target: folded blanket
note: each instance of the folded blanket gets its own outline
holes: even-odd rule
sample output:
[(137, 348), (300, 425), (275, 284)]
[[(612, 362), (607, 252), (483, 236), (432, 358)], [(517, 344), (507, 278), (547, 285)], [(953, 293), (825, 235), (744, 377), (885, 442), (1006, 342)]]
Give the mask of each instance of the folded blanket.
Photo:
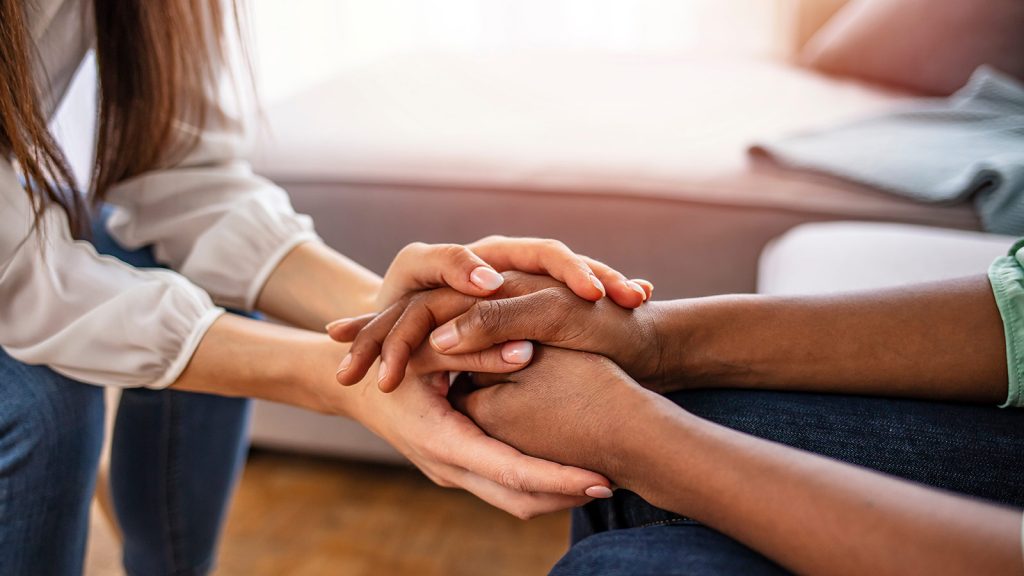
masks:
[(775, 142), (754, 145), (751, 154), (767, 157), (782, 166), (830, 175), (924, 202), (953, 203), (972, 199), (985, 229), (994, 233), (1024, 235), (1024, 84), (985, 66), (975, 71), (967, 85), (949, 98), (919, 100), (893, 112), (838, 127), (796, 135)]

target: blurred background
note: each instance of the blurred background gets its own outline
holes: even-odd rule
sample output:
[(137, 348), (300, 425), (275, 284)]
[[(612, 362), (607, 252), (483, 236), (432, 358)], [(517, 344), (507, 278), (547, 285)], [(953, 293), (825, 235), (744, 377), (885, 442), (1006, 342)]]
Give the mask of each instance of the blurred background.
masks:
[(285, 3), (270, 0), (253, 0), (251, 15), (258, 53), (262, 96), (270, 100), (300, 91), (347, 68), (367, 65), (396, 54), (441, 52), (480, 55), (507, 53), (546, 52), (665, 55), (692, 53), (727, 55), (782, 55), (794, 50), (790, 31), (796, 23), (788, 0), (453, 0), (441, 3), (424, 0), (301, 0)]

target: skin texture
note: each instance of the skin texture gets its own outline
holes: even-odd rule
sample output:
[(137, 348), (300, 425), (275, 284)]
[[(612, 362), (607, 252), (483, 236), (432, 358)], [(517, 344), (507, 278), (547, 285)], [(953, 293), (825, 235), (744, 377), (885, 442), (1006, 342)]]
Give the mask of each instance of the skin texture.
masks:
[[(798, 450), (761, 440), (696, 418), (660, 396), (640, 386), (611, 361), (601, 356), (553, 348), (540, 348), (529, 368), (509, 375), (479, 375), (475, 383), (483, 388), (459, 395), (453, 401), (494, 437), (517, 447), (529, 454), (602, 472), (619, 485), (636, 492), (655, 505), (692, 517), (741, 541), (796, 573), (835, 575), (876, 574), (1021, 574), (1020, 512), (933, 490)], [(606, 424), (618, 421), (613, 432)], [(651, 438), (673, 439), (652, 443)]]
[(662, 335), (662, 369), (672, 382), (674, 375), (687, 374), (689, 386), (721, 386), (833, 392), (998, 404), (1006, 401), (1008, 383), (1004, 327), (987, 277), (981, 276), (901, 288), (842, 295), (807, 297), (783, 297), (729, 296), (698, 302), (666, 303), (659, 316), (658, 332)]
[(602, 301), (606, 293), (622, 306), (638, 306), (644, 299), (615, 271), (590, 265), (557, 242), (496, 237), (482, 240), (481, 254), (462, 246), (414, 244), (400, 253), (384, 280), (316, 241), (300, 245), (281, 261), (262, 290), (256, 308), (293, 326), (282, 326), (229, 315), (222, 316), (208, 330), (184, 372), (173, 385), (177, 389), (225, 395), (255, 397), (354, 418), (385, 438), (440, 485), (462, 487), (516, 516), (524, 518), (585, 503), (588, 489), (610, 485), (600, 474), (523, 456), (519, 451), (490, 438), (463, 415), (453, 410), (436, 378), (445, 371), (505, 371), (519, 369), (529, 358), (529, 346), (518, 345), (518, 355), (507, 355), (508, 346), (492, 347), (484, 353), (446, 357), (428, 350), (413, 355), (403, 378), (405, 393), (387, 396), (377, 389), (378, 369), (374, 364), (352, 389), (339, 386), (334, 376), (349, 346), (333, 342), (322, 333), (324, 325), (339, 317), (370, 313), (411, 291), (446, 285), (478, 297), (495, 292), (477, 285), (482, 267), (498, 276), (482, 259), (491, 257), (499, 268), (519, 266), (563, 280), (583, 298)]

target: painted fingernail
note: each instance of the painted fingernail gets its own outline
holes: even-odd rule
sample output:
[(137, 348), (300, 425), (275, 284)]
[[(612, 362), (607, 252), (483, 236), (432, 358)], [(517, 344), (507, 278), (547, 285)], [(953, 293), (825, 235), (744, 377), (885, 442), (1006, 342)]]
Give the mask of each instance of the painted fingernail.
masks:
[(325, 330), (329, 332), (330, 331), (335, 328), (347, 325), (351, 322), (351, 319), (340, 319), (332, 321), (325, 326)]
[(590, 279), (592, 283), (600, 292), (602, 297), (606, 296), (606, 290), (603, 284), (597, 277), (591, 274)]
[(585, 490), (585, 494), (591, 498), (604, 499), (610, 498), (614, 495), (610, 488), (603, 486), (594, 486)]
[(503, 276), (491, 268), (485, 266), (481, 266), (476, 268), (471, 272), (470, 277), (471, 282), (478, 287), (485, 290), (492, 291), (501, 287), (504, 282)]
[(520, 342), (510, 342), (503, 345), (501, 352), (502, 358), (507, 362), (511, 364), (525, 364), (532, 358), (533, 348), (533, 344), (527, 340)]
[(646, 301), (647, 297), (647, 294), (643, 288), (637, 283), (633, 281), (627, 281), (626, 284), (629, 288), (636, 292), (641, 296), (643, 301)]
[(647, 280), (643, 279), (634, 279), (633, 281), (640, 285), (644, 288), (647, 293), (649, 299), (653, 295), (654, 287), (653, 283)]
[(347, 354), (340, 363), (337, 370), (336, 374), (340, 374), (347, 370), (350, 366), (352, 362), (352, 358), (351, 354)]
[(459, 342), (459, 336), (454, 325), (449, 324), (441, 327), (436, 330), (431, 334), (430, 339), (433, 346), (440, 351), (444, 351), (456, 346)]
[(386, 363), (382, 361), (379, 366), (378, 375), (378, 383), (383, 381), (387, 377), (388, 373), (388, 368)]

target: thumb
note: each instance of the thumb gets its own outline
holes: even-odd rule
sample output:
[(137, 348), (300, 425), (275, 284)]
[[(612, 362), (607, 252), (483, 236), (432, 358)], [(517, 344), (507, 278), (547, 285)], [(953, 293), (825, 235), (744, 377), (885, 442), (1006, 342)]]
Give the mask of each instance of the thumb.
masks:
[(427, 289), (448, 286), (464, 294), (479, 297), (491, 295), (504, 284), (504, 277), (471, 250), (458, 244), (429, 245), (422, 243), (413, 243), (401, 250), (386, 273), (378, 304), (382, 306), (389, 305), (406, 293)]

